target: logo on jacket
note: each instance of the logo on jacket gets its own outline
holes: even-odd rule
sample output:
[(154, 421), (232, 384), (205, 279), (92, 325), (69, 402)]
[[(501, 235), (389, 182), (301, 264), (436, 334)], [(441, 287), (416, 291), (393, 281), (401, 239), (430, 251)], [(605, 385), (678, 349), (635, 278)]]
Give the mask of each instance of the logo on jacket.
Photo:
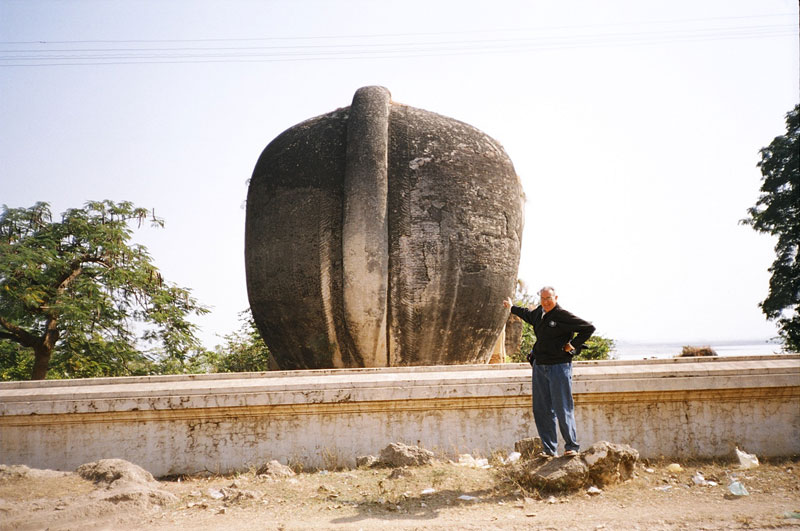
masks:
[(551, 327), (555, 327), (557, 326), (555, 322), (553, 321), (551, 321), (547, 324)]

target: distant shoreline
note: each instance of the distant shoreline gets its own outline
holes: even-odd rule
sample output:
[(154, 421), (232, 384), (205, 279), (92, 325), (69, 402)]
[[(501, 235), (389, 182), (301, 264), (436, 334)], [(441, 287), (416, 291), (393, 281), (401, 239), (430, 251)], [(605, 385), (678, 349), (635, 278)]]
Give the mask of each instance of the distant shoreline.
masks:
[(656, 358), (672, 358), (680, 354), (683, 346), (709, 346), (720, 356), (745, 355), (769, 355), (783, 352), (783, 342), (771, 340), (744, 340), (742, 341), (693, 341), (652, 343), (621, 341), (615, 342), (615, 347), (611, 352), (612, 358), (622, 360)]

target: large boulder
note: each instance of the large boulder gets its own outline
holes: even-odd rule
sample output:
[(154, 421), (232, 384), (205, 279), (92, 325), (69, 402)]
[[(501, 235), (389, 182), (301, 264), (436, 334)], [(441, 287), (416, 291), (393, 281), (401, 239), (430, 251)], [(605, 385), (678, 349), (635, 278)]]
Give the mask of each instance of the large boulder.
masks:
[[(544, 492), (568, 492), (591, 486), (605, 487), (626, 481), (633, 476), (634, 466), (639, 456), (638, 451), (627, 445), (600, 441), (578, 455), (549, 458), (523, 451), (523, 458), (507, 466), (508, 476), (516, 483), (530, 489), (534, 489)], [(526, 439), (518, 442), (519, 448), (529, 448), (531, 439)]]
[(509, 312), (498, 302), (513, 293), (519, 260), (523, 218), (521, 185), (512, 164), (500, 144), (472, 126), (441, 115), (392, 102), (388, 90), (381, 87), (363, 87), (356, 92), (352, 105), (295, 125), (274, 139), (264, 150), (255, 167), (247, 196), (245, 255), (248, 293), (255, 322), (281, 369), (486, 363)]

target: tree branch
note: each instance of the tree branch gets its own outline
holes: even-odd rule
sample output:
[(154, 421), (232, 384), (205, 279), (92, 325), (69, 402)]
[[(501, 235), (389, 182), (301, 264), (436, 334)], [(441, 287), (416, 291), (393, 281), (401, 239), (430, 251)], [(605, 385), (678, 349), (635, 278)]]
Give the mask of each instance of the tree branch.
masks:
[(0, 317), (0, 325), (9, 332), (0, 332), (0, 338), (10, 339), (26, 347), (33, 348), (42, 343), (40, 339), (22, 328), (8, 321), (1, 316)]
[(16, 342), (17, 337), (9, 332), (6, 332), (0, 331), (0, 339), (6, 339), (11, 340)]
[(71, 264), (71, 270), (60, 277), (57, 284), (56, 289), (57, 293), (63, 293), (67, 288), (72, 281), (80, 275), (83, 270), (82, 265), (85, 260), (77, 261)]

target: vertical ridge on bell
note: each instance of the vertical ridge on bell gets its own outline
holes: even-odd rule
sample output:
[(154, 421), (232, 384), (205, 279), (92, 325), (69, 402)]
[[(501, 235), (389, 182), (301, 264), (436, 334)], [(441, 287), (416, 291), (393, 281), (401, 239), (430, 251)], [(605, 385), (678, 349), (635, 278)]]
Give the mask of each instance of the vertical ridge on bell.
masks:
[(356, 351), (355, 355), (362, 359), (364, 367), (387, 366), (386, 335), (388, 299), (388, 220), (387, 207), (388, 185), (388, 128), (391, 99), (389, 91), (385, 87), (371, 86), (358, 89), (353, 98), (347, 123), (347, 140), (343, 199), (342, 248), (343, 302), (346, 327)]

